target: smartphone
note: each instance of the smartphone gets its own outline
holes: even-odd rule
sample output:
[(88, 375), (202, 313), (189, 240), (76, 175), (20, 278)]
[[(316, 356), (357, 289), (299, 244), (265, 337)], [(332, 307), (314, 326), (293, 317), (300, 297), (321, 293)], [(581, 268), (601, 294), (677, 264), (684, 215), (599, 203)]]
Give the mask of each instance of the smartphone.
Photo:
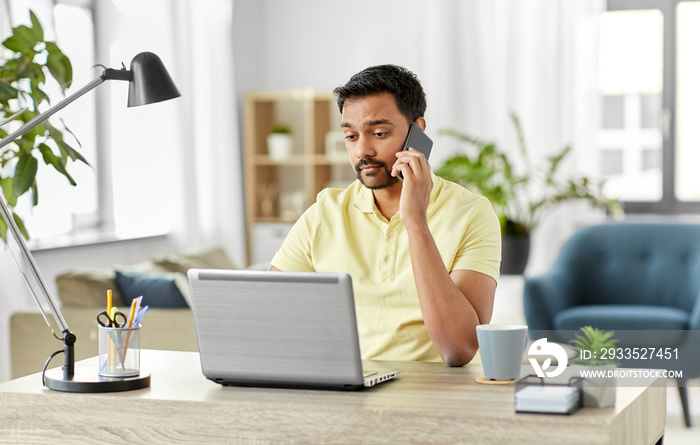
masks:
[[(415, 124), (411, 124), (402, 152), (411, 148), (412, 148), (424, 154), (426, 160), (428, 160), (433, 145), (433, 141)], [(404, 180), (403, 175), (399, 171), (398, 179)]]

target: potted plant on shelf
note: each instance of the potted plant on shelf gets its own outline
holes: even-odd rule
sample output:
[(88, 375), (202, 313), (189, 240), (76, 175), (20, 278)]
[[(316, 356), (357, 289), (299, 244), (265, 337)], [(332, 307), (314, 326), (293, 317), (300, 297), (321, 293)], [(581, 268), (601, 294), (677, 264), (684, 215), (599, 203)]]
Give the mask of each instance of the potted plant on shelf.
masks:
[(291, 129), (287, 124), (279, 123), (274, 125), (267, 137), (267, 143), (268, 153), (271, 159), (276, 160), (284, 160), (290, 156), (292, 149)]
[(438, 134), (454, 138), (477, 149), (471, 154), (459, 154), (450, 158), (435, 171), (436, 175), (457, 183), (488, 198), (491, 202), (500, 220), (503, 245), (501, 274), (523, 274), (529, 255), (530, 235), (540, 222), (545, 210), (567, 201), (584, 199), (597, 208), (604, 208), (614, 216), (622, 214), (619, 201), (606, 197), (603, 191), (603, 182), (595, 182), (585, 176), (563, 179), (559, 179), (557, 175), (560, 166), (572, 149), (568, 146), (552, 156), (539, 168), (533, 168), (520, 120), (514, 112), (510, 116), (516, 131), (520, 158), (524, 172), (516, 172), (515, 165), (507, 153), (499, 149), (495, 143), (484, 141), (468, 134), (451, 129), (438, 129)]
[[(30, 10), (31, 26), (22, 25), (13, 29), (12, 35), (3, 42), (0, 58), (7, 52), (13, 55), (0, 64), (0, 140), (7, 136), (12, 125), (20, 126), (34, 118), (44, 104), (50, 104), (50, 98), (44, 91), (46, 79), (51, 76), (58, 84), (63, 95), (72, 82), (72, 66), (69, 59), (54, 42), (45, 40), (42, 26), (34, 13)], [(80, 144), (63, 122), (58, 127), (52, 121), (46, 121), (18, 139), (0, 149), (0, 188), (15, 222), (25, 238), (29, 239), (29, 234), (22, 219), (14, 210), (19, 198), (31, 190), (31, 204), (35, 207), (39, 202), (38, 185), (36, 179), (40, 159), (60, 173), (75, 187), (76, 183), (66, 169), (71, 161), (79, 161), (89, 165), (85, 159), (71, 144)], [(6, 241), (7, 224), (0, 216), (0, 238)], [(71, 143), (67, 142), (66, 134), (72, 138)]]
[[(588, 326), (580, 328), (581, 334), (575, 333), (576, 338), (569, 343), (575, 354), (573, 358), (568, 360), (568, 365), (572, 367), (572, 375), (578, 377), (584, 377), (583, 371), (588, 371), (588, 376), (583, 379), (583, 405), (589, 407), (609, 407), (615, 405), (616, 393), (615, 378), (610, 373), (620, 364), (615, 360), (617, 339), (614, 338), (614, 331), (604, 331)], [(592, 375), (589, 371), (596, 372), (597, 376)]]

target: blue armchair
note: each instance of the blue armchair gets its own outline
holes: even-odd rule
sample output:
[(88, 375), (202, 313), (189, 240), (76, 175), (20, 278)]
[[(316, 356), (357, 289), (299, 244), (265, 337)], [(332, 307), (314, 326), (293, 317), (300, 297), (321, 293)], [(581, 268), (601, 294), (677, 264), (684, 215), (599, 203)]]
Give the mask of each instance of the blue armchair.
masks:
[[(615, 223), (588, 227), (574, 234), (564, 245), (557, 260), (550, 270), (543, 275), (526, 279), (524, 289), (524, 312), (532, 336), (539, 336), (538, 331), (545, 331), (557, 341), (568, 342), (573, 332), (587, 325), (604, 330), (613, 330), (620, 341), (617, 347), (678, 347), (678, 358), (673, 364), (660, 358), (643, 361), (643, 367), (639, 361), (620, 360), (622, 366), (654, 368), (680, 367), (684, 370), (682, 378), (677, 380), (687, 426), (691, 425), (687, 399), (686, 379), (700, 377), (700, 248), (700, 225), (684, 224), (648, 224)], [(648, 331), (648, 335), (639, 335), (640, 331)]]

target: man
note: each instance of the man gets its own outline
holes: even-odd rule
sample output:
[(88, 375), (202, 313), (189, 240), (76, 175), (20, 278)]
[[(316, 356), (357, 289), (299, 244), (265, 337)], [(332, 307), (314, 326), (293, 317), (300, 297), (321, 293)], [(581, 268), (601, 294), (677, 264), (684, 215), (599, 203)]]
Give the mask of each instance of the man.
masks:
[[(426, 99), (421, 84), (413, 73), (399, 66), (383, 65), (368, 68), (354, 75), (347, 84), (336, 89), (348, 153), (358, 179), (345, 190), (327, 189), (318, 194), (317, 200), (297, 222), (271, 262), (270, 270), (336, 272), (346, 272), (352, 276), (362, 355), (365, 359), (443, 361), (450, 366), (461, 366), (471, 361), (478, 349), (475, 326), (490, 321), (500, 265), (500, 230), (497, 218), (488, 200), (434, 175), (423, 154), (413, 149), (402, 151), (411, 122), (425, 130)], [(400, 171), (405, 179), (396, 178)]]

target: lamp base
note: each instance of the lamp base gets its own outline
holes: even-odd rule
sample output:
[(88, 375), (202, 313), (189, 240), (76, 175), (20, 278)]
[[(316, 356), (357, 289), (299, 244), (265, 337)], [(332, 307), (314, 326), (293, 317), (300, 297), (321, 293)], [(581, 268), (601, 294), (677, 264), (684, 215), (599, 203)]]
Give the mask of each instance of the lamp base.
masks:
[(145, 388), (150, 386), (150, 373), (141, 372), (138, 376), (113, 378), (100, 376), (96, 369), (88, 368), (76, 368), (74, 378), (66, 380), (63, 376), (63, 370), (58, 368), (45, 372), (45, 386), (52, 390), (67, 392), (89, 393), (112, 392), (135, 390)]

